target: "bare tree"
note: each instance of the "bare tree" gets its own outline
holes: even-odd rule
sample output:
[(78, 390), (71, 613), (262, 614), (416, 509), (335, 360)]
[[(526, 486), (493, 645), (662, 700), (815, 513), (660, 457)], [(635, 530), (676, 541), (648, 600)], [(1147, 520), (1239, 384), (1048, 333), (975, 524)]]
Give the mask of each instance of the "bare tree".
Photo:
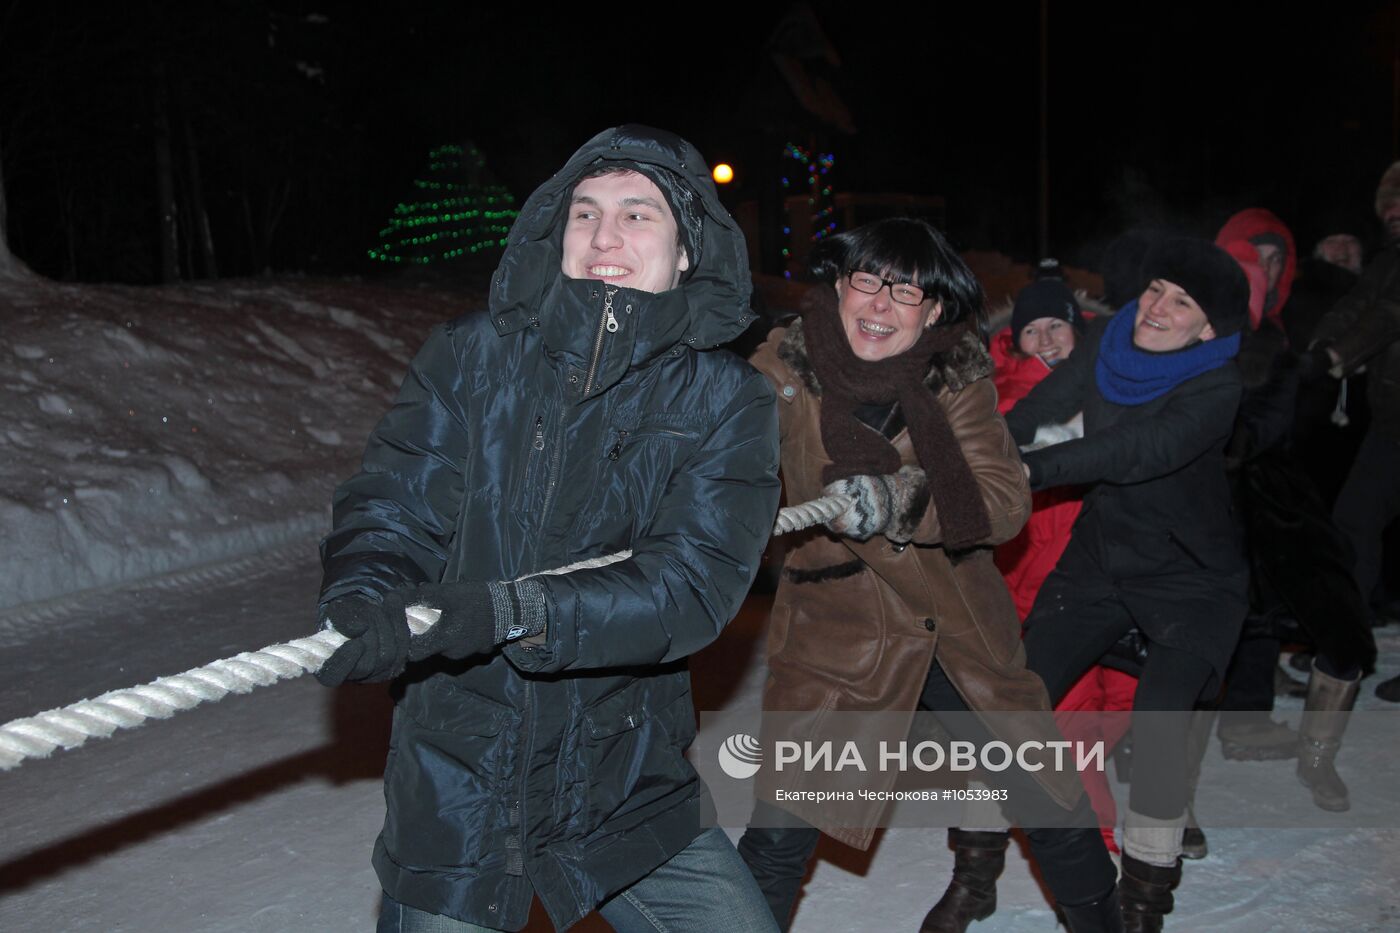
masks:
[(29, 268), (10, 251), (6, 234), (7, 224), (7, 216), (3, 169), (3, 153), (0, 153), (0, 279), (14, 279), (27, 278), (33, 275)]

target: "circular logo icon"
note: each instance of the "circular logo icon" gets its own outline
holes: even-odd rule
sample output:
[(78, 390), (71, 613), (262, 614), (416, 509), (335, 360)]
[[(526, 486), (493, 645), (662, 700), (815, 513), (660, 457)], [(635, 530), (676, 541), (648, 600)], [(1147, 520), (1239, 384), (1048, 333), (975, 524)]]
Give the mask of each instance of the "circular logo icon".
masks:
[(717, 754), (719, 764), (724, 773), (732, 778), (741, 780), (753, 777), (762, 766), (762, 749), (758, 740), (746, 733), (737, 733), (726, 739)]

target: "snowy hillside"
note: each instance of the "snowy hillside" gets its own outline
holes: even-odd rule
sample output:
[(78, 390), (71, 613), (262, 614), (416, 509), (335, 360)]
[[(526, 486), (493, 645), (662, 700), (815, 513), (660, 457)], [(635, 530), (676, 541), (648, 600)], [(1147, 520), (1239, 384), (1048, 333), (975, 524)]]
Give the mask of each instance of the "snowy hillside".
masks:
[(4, 413), (0, 450), (0, 609), (244, 554), (325, 528), (333, 483), (353, 470), (369, 429), (390, 402), (408, 361), (432, 325), (466, 309), (461, 296), (342, 283), (252, 281), (160, 289), (52, 285), (10, 286), (0, 296), (0, 412)]

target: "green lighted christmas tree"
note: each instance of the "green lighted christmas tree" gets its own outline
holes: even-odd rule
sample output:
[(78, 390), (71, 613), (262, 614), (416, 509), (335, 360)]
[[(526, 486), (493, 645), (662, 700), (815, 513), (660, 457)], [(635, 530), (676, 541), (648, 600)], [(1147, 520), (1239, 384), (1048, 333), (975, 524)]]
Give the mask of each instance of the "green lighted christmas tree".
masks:
[(492, 255), (505, 245), (510, 226), (518, 214), (511, 193), (491, 176), (481, 152), (469, 143), (464, 146), (446, 145), (430, 150), (426, 177), (414, 180), (412, 197), (396, 205), (387, 225), (378, 233), (379, 244), (367, 251), (370, 258), (379, 262), (423, 266), (475, 256)]

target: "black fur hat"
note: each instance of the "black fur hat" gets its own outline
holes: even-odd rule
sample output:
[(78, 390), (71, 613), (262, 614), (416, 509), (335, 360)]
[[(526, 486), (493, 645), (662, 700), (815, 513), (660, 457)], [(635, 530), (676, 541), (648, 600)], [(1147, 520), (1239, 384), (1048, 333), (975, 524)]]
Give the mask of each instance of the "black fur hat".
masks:
[(1175, 284), (1187, 292), (1202, 309), (1218, 337), (1228, 336), (1241, 330), (1248, 318), (1249, 284), (1239, 265), (1228, 253), (1206, 240), (1188, 237), (1170, 237), (1154, 243), (1144, 257), (1141, 277), (1148, 282), (1158, 279)]

